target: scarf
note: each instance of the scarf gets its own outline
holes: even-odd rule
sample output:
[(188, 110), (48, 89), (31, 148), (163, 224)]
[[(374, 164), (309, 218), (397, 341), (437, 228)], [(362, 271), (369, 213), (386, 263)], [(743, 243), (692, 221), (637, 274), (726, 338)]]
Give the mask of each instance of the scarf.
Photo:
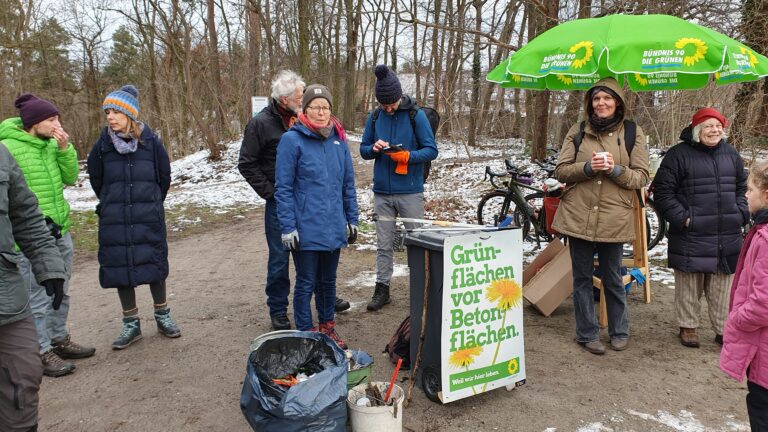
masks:
[[(130, 133), (122, 132), (114, 132), (111, 128), (107, 127), (109, 135), (118, 153), (123, 154), (133, 153), (137, 150), (139, 139)], [(144, 124), (138, 121), (139, 135), (144, 131)]]
[(325, 127), (321, 127), (312, 123), (304, 113), (300, 113), (298, 116), (299, 121), (313, 132), (317, 133), (325, 138), (329, 137), (334, 128), (341, 141), (346, 141), (346, 134), (343, 126), (339, 120), (334, 116), (332, 114), (330, 124)]
[(277, 101), (273, 99), (274, 103), (276, 107), (277, 111), (281, 118), (284, 126), (286, 130), (293, 126), (296, 120), (297, 114), (294, 112), (287, 109), (280, 105)]

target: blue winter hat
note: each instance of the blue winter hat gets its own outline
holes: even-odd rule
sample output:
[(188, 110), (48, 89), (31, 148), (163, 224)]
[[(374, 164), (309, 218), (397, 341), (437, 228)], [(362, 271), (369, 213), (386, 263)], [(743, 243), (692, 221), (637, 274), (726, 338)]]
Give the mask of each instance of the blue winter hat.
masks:
[(402, 90), (400, 81), (397, 77), (386, 65), (381, 64), (376, 66), (374, 73), (377, 78), (377, 81), (375, 85), (375, 95), (378, 102), (382, 104), (391, 104), (400, 100), (402, 96)]
[(138, 91), (133, 85), (128, 84), (115, 91), (108, 94), (103, 103), (102, 110), (113, 109), (126, 115), (133, 120), (136, 121), (139, 114)]

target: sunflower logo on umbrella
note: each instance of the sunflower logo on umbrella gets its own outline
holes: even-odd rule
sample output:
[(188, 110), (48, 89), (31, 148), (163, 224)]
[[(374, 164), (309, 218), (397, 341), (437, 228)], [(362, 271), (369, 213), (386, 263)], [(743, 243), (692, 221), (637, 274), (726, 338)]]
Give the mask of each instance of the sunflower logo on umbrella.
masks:
[(742, 46), (740, 50), (742, 54), (746, 54), (749, 58), (750, 67), (754, 68), (759, 62), (757, 58), (754, 53), (750, 50)]
[(571, 66), (575, 69), (581, 68), (587, 64), (590, 60), (594, 52), (593, 47), (594, 45), (592, 41), (582, 41), (577, 43), (570, 47), (569, 52), (574, 53), (584, 48), (584, 54), (582, 58), (577, 58), (573, 60)]
[(634, 78), (637, 83), (642, 86), (646, 86), (648, 83), (648, 79), (643, 77), (639, 74), (635, 73), (637, 74), (634, 74)]
[(688, 45), (693, 45), (694, 52), (689, 55), (685, 55), (682, 62), (687, 66), (692, 66), (699, 61), (703, 59), (708, 50), (706, 43), (699, 39), (695, 38), (680, 38), (675, 44), (675, 48), (685, 50)]
[(572, 78), (565, 75), (559, 74), (556, 75), (556, 76), (558, 80), (562, 82), (566, 85), (570, 85), (573, 83), (573, 79)]

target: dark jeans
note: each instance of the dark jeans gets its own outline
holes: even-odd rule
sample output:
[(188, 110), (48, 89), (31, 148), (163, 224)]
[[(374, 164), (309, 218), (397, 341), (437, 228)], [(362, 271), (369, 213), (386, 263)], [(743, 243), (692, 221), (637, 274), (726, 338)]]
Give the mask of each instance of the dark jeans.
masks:
[(318, 322), (322, 324), (333, 321), (335, 312), (336, 280), (336, 274), (340, 256), (340, 248), (332, 252), (308, 251), (299, 251), (294, 253), (294, 258), (296, 274), (296, 281), (294, 291), (294, 321), (298, 330), (305, 331), (312, 328), (311, 298), (314, 291), (316, 308), (318, 315)]
[(748, 413), (752, 432), (768, 432), (768, 389), (748, 380), (747, 383), (749, 393), (747, 394), (746, 399)]
[(569, 238), (573, 275), (573, 299), (575, 311), (577, 342), (587, 342), (599, 340), (599, 328), (595, 310), (593, 290), (594, 255), (597, 251), (599, 265), (601, 270), (603, 287), (605, 292), (608, 320), (608, 332), (611, 339), (629, 339), (629, 323), (626, 299), (626, 294), (622, 281), (621, 266), (623, 243), (610, 243), (594, 242), (573, 238)]
[(290, 252), (283, 246), (281, 238), (281, 228), (278, 220), (276, 202), (274, 199), (268, 199), (265, 205), (265, 217), (264, 221), (265, 233), (268, 249), (268, 259), (267, 278), (265, 290), (267, 297), (267, 303), (270, 315), (283, 314), (287, 313), (288, 301), (290, 290), (289, 267), (289, 260)]

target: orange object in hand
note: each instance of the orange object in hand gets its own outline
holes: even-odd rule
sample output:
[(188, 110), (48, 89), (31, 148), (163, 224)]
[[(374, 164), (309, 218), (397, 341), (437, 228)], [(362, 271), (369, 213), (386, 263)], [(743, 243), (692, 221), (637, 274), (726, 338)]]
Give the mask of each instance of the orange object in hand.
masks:
[(410, 151), (401, 151), (399, 152), (390, 153), (389, 155), (394, 162), (395, 160), (396, 164), (395, 173), (405, 175), (408, 173), (408, 163), (410, 156)]

